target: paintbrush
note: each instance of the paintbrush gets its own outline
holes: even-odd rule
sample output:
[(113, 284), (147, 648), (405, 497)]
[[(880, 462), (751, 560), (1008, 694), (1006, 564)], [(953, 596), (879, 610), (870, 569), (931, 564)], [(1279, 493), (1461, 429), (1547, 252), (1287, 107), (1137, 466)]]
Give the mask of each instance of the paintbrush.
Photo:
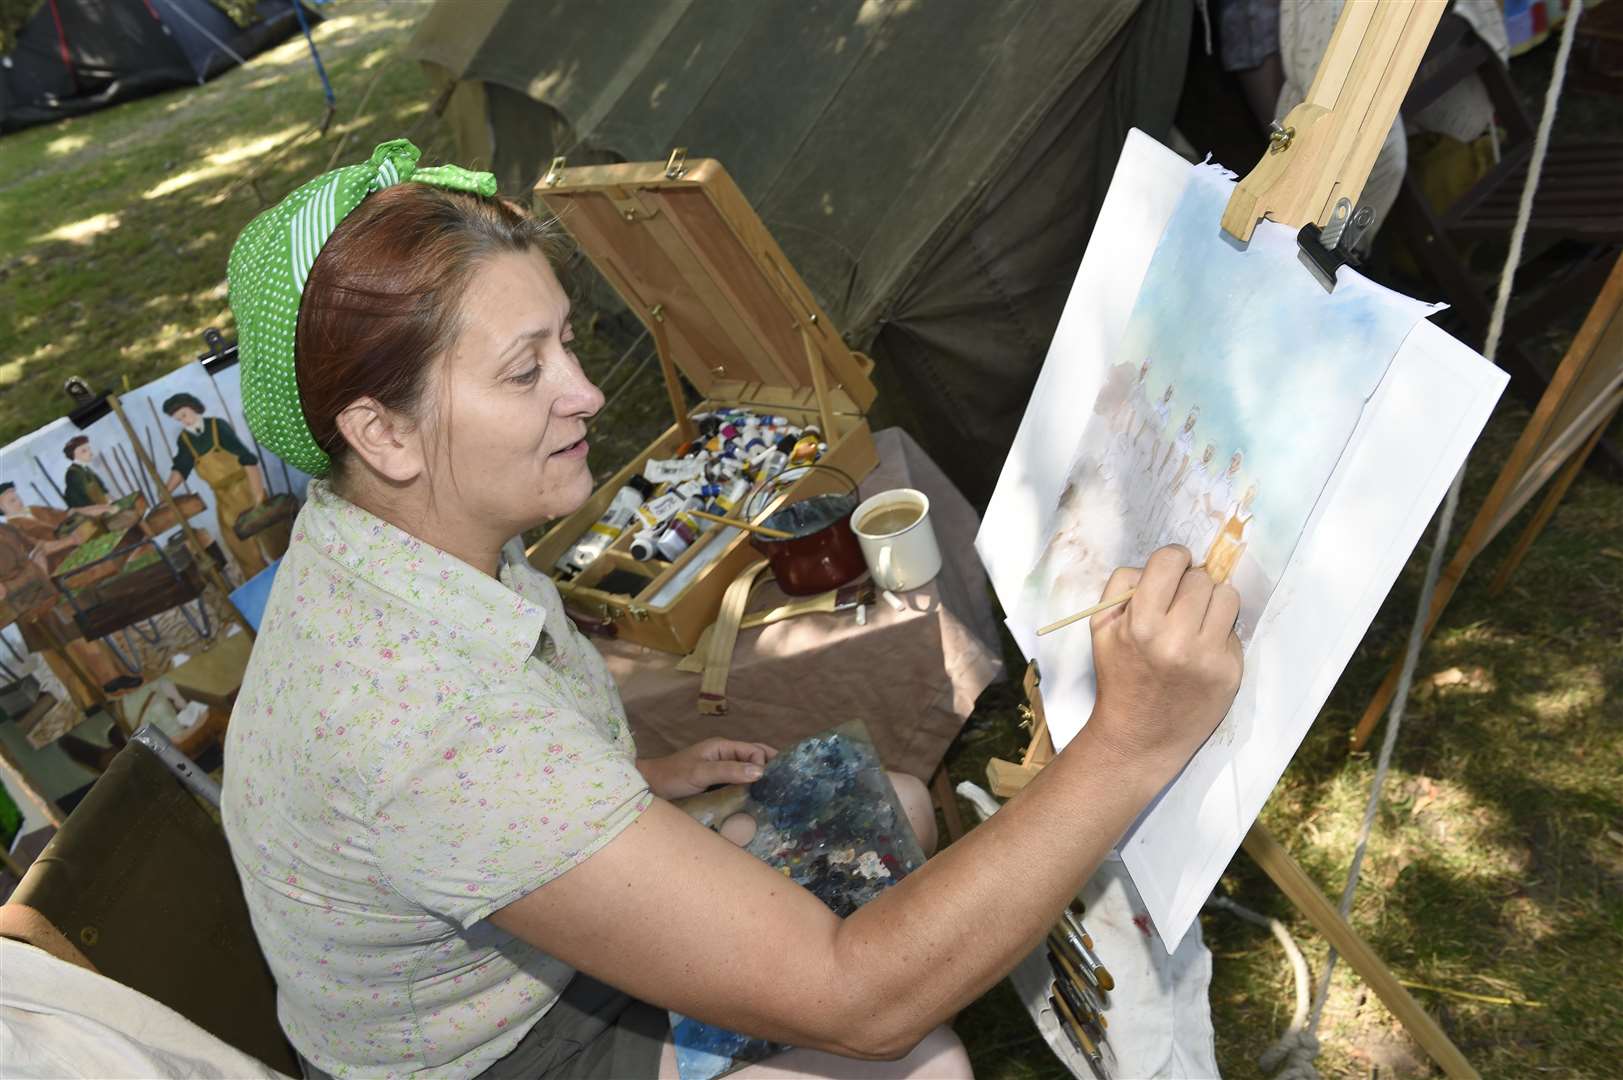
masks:
[(1096, 1044), (1070, 1009), (1063, 996), (1050, 996), (1049, 1000), (1060, 1023), (1073, 1045), (1084, 1057), (1096, 1073), (1102, 1074), (1103, 1062)]
[[(1136, 591), (1136, 585), (1118, 596), (1100, 602), (1083, 610), (1039, 628), (1036, 632), (1037, 636), (1043, 636), (1107, 610), (1122, 605), (1132, 598)], [(1203, 569), (1205, 564), (1200, 564), (1189, 569)]]
[(1088, 1007), (1088, 1012), (1099, 1019), (1101, 1030), (1108, 1025), (1104, 1023), (1103, 1004), (1099, 997), (1095, 986), (1087, 977), (1079, 973), (1080, 967), (1070, 947), (1056, 936), (1051, 934), (1048, 940), (1049, 944), (1050, 954), (1058, 963), (1071, 984)]
[(1083, 610), (1039, 628), (1036, 632), (1037, 636), (1043, 636), (1104, 611), (1125, 603), (1130, 600), (1136, 591), (1134, 586), (1121, 595), (1101, 602)]
[(1093, 942), (1080, 920), (1068, 907), (1062, 914), (1062, 919), (1075, 935), (1078, 953), (1089, 974), (1104, 992), (1108, 992), (1114, 989), (1114, 980), (1093, 949)]
[(1052, 951), (1047, 951), (1046, 956), (1054, 977), (1054, 985), (1059, 992), (1065, 995), (1073, 1011), (1083, 1023), (1092, 1025), (1098, 1035), (1102, 1038), (1104, 1029), (1108, 1026), (1102, 1013), (1091, 1004), (1086, 994), (1086, 988), (1077, 985), (1064, 964)]
[(695, 509), (687, 512), (693, 516), (708, 521), (744, 530), (770, 539), (783, 540), (795, 538), (795, 534), (782, 530), (759, 525), (738, 519), (730, 518)]
[(1115, 987), (1113, 978), (1098, 960), (1091, 947), (1091, 940), (1079, 924), (1066, 912), (1052, 932), (1066, 943), (1078, 966), (1101, 991), (1107, 992)]

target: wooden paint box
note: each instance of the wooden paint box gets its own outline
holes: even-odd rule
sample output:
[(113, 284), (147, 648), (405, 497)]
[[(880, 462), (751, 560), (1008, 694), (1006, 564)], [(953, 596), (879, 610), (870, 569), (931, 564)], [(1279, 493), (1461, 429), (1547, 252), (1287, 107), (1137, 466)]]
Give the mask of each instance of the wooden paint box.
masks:
[[(569, 168), (557, 158), (534, 191), (646, 327), (658, 353), (674, 424), (608, 481), (577, 512), (555, 523), (527, 553), (533, 565), (556, 576), (555, 563), (605, 512), (614, 496), (652, 458), (669, 458), (696, 434), (690, 414), (733, 406), (820, 427), (829, 450), (820, 459), (860, 482), (878, 463), (866, 414), (875, 398), (870, 359), (850, 349), (725, 170), (714, 160), (687, 161), (679, 149), (666, 161)], [(583, 629), (678, 653), (689, 652), (718, 613), (726, 587), (759, 556), (743, 534), (716, 526), (673, 562), (636, 560), (628, 553), (632, 534), (623, 532), (593, 564), (572, 580), (557, 580), (566, 605)], [(848, 488), (835, 472), (818, 469), (805, 474), (787, 491), (788, 502)], [(678, 371), (704, 399), (699, 406), (687, 406)]]

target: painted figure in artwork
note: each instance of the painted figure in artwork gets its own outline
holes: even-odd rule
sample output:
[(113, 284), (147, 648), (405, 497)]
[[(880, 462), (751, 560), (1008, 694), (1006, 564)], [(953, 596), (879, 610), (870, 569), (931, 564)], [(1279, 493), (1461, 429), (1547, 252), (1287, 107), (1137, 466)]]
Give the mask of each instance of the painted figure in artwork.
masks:
[(165, 485), (173, 492), (195, 470), (214, 492), (220, 534), (246, 580), (263, 570), (268, 562), (256, 541), (239, 539), (234, 526), (241, 515), (264, 502), (266, 495), (259, 460), (240, 439), (229, 422), (216, 417), (206, 417), (203, 403), (191, 393), (179, 392), (164, 401), (161, 410), (180, 426), (170, 474)]
[(1193, 552), (1198, 551), (1191, 542), (1192, 534), (1199, 531), (1204, 522), (1202, 514), (1202, 499), (1212, 480), (1211, 464), (1215, 456), (1216, 446), (1208, 442), (1203, 448), (1200, 458), (1187, 468), (1181, 470), (1168, 487), (1161, 521), (1170, 524), (1170, 530), (1162, 530), (1168, 542), (1182, 543)]
[(1157, 465), (1153, 453), (1149, 469), (1152, 473), (1152, 481), (1159, 482), (1171, 461), (1176, 458), (1180, 463), (1180, 469), (1186, 466), (1193, 453), (1195, 435), (1194, 431), (1200, 415), (1200, 406), (1196, 405), (1191, 407), (1178, 433), (1168, 444)]
[(1216, 583), (1227, 581), (1246, 549), (1245, 532), (1253, 517), (1252, 507), (1258, 493), (1258, 484), (1254, 480), (1246, 489), (1239, 502), (1230, 509), (1204, 560), (1208, 574)]
[[(77, 637), (62, 644), (60, 653), (49, 650), (43, 653), (45, 662), (68, 690), (76, 705), (83, 709), (95, 704), (95, 696), (78, 671), (97, 683), (105, 693), (115, 693), (139, 684), (141, 680), (123, 670), (106, 644)], [(79, 543), (75, 539), (55, 537), (56, 526), (67, 518), (66, 512), (49, 507), (25, 505), (13, 481), (0, 481), (0, 519), (28, 549), (21, 554), (33, 567), (33, 576), (41, 580), (48, 579), (51, 556), (73, 548)], [(18, 581), (27, 576), (19, 572)]]
[(1171, 403), (1175, 395), (1175, 385), (1169, 383), (1165, 389), (1160, 400), (1148, 406), (1140, 415), (1140, 422), (1131, 439), (1130, 449), (1136, 449), (1147, 429), (1150, 433), (1150, 457), (1153, 462), (1162, 434), (1166, 431), (1171, 415)]
[(1124, 437), (1128, 434), (1136, 418), (1150, 413), (1152, 407), (1148, 397), (1147, 379), (1152, 366), (1152, 359), (1146, 358), (1142, 362), (1132, 383), (1125, 391), (1111, 413), (1110, 426), (1112, 431)]
[(64, 447), (64, 454), (70, 462), (63, 481), (63, 497), (69, 507), (81, 511), (101, 509), (110, 509), (111, 497), (106, 484), (92, 466), (94, 452), (87, 435), (78, 435), (68, 441)]
[(74, 545), (72, 540), (57, 541), (56, 530), (68, 516), (65, 512), (48, 506), (28, 505), (13, 481), (0, 482), (0, 518), (35, 543)]

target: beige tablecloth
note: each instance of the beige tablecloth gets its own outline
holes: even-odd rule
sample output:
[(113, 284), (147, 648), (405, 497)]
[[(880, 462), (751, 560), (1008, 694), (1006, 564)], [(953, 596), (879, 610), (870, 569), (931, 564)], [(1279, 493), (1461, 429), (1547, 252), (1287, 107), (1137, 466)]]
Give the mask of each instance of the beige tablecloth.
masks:
[[(985, 687), (1004, 673), (987, 581), (972, 546), (979, 520), (973, 508), (905, 431), (888, 428), (874, 435), (881, 464), (860, 486), (863, 496), (898, 487), (914, 487), (926, 493), (943, 558), (943, 572), (930, 584), (902, 596), (908, 610), (898, 613), (880, 601), (868, 609), (866, 626), (857, 626), (853, 612), (803, 616), (740, 634), (727, 687), (728, 714), (705, 716), (697, 710), (700, 676), (674, 670), (678, 657), (621, 641), (596, 642), (619, 685), (640, 755), (661, 755), (714, 735), (784, 746), (850, 719), (864, 720), (887, 767), (928, 781)], [(768, 584), (756, 590), (752, 611), (782, 603), (782, 593)]]

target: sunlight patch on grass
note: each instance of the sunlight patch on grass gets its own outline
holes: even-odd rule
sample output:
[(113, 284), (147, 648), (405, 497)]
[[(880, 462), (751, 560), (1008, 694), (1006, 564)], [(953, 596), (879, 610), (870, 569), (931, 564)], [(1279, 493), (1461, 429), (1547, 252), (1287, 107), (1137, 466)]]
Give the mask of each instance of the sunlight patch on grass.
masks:
[(235, 168), (242, 163), (264, 155), (298, 132), (304, 130), (304, 125), (294, 125), (266, 135), (239, 143), (233, 147), (210, 154), (204, 159), (204, 163), (162, 181), (143, 192), (142, 197), (149, 200), (167, 197), (203, 181), (217, 179), (239, 170)]
[(1557, 684), (1539, 692), (1517, 696), (1516, 702), (1533, 715), (1546, 720), (1567, 719), (1592, 709), (1597, 709), (1605, 702), (1607, 695), (1605, 675), (1596, 664), (1569, 667), (1563, 670)]
[(120, 226), (122, 218), (121, 214), (104, 212), (57, 228), (33, 238), (35, 242), (56, 241), (64, 241), (82, 244), (87, 243), (97, 236), (111, 232)]
[(70, 133), (58, 137), (46, 144), (45, 150), (48, 156), (55, 157), (66, 155), (77, 151), (88, 145), (90, 140), (86, 134)]

